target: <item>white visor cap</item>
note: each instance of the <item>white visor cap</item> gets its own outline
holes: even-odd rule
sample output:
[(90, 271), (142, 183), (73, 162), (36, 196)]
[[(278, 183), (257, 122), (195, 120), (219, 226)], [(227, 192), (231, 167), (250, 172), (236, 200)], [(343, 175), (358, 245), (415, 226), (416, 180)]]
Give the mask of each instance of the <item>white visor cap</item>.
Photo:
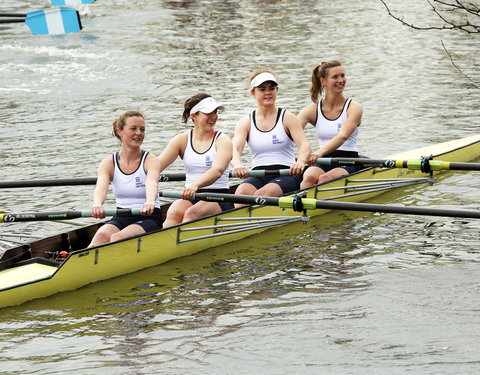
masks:
[(224, 110), (224, 106), (219, 103), (217, 103), (213, 97), (207, 97), (195, 105), (190, 111), (190, 116), (195, 113), (200, 112), (207, 114), (211, 114), (214, 110), (219, 109)]
[(273, 74), (272, 74), (268, 72), (262, 72), (253, 78), (251, 82), (251, 86), (250, 89), (252, 89), (259, 86), (263, 83), (269, 81), (271, 81), (278, 85), (278, 84)]

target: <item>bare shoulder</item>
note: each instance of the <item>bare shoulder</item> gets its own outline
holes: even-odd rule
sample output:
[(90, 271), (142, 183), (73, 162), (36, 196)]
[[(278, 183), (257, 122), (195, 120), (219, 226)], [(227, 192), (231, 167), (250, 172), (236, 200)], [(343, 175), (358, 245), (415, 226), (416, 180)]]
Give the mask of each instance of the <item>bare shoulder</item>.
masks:
[(238, 122), (236, 126), (236, 129), (245, 129), (250, 127), (250, 118), (247, 114), (247, 116), (242, 117)]
[(223, 144), (232, 144), (232, 141), (230, 137), (223, 132), (218, 136), (218, 137), (217, 141), (222, 143)]
[(156, 155), (149, 151), (145, 151), (149, 153), (148, 154), (146, 158), (146, 160), (150, 160), (156, 158)]
[(188, 140), (188, 136), (189, 132), (188, 131), (183, 133), (178, 134), (172, 138), (173, 139), (169, 142), (169, 146), (170, 145), (177, 148), (179, 147), (181, 148), (185, 146), (187, 144)]
[(317, 104), (315, 103), (311, 103), (301, 109), (297, 117), (299, 118), (300, 122), (303, 127), (308, 123), (314, 125), (316, 119), (317, 113)]
[(296, 126), (300, 126), (300, 122), (298, 117), (294, 114), (292, 112), (286, 111), (284, 117), (284, 125), (287, 127)]
[(110, 166), (111, 166), (112, 170), (114, 165), (114, 160), (113, 155), (108, 155), (100, 162), (99, 167), (100, 168), (106, 168)]
[(114, 171), (114, 162), (113, 155), (110, 155), (106, 157), (100, 162), (98, 169), (98, 174), (99, 176), (104, 175), (108, 175), (110, 179), (112, 178)]
[(355, 111), (359, 111), (361, 112), (363, 110), (361, 105), (357, 102), (353, 100), (352, 100), (348, 109), (348, 111), (352, 110)]

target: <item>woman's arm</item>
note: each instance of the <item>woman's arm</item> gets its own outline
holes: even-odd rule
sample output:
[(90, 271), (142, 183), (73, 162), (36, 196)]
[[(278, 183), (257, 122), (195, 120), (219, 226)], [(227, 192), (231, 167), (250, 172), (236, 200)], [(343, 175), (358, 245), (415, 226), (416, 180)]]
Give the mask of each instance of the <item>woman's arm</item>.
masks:
[(309, 157), (311, 152), (311, 148), (307, 139), (300, 121), (298, 117), (291, 113), (287, 112), (284, 119), (284, 125), (287, 131), (295, 143), (298, 149), (297, 161), (291, 166), (290, 171), (290, 175), (298, 175), (302, 173), (304, 169), (306, 163)]
[(244, 148), (247, 141), (248, 136), (250, 129), (250, 119), (248, 115), (239, 121), (236, 126), (234, 135), (233, 140), (233, 154), (231, 164), (237, 177), (242, 179), (248, 177), (248, 171), (244, 166), (241, 159)]
[(316, 110), (317, 104), (315, 103), (311, 103), (302, 109), (297, 116), (299, 120), (302, 127), (305, 128), (308, 123), (309, 123), (315, 126), (316, 117), (317, 115)]
[(103, 205), (105, 201), (108, 191), (110, 181), (113, 179), (113, 170), (114, 172), (113, 157), (109, 156), (102, 160), (98, 167), (96, 187), (95, 186), (93, 197), (92, 216), (100, 219), (105, 217)]
[(183, 134), (176, 135), (167, 145), (163, 152), (158, 156), (159, 166), (159, 173), (160, 173), (169, 166), (175, 161), (178, 156), (183, 157), (183, 156), (187, 142), (188, 137), (188, 133), (181, 133)]
[(153, 154), (150, 152), (145, 161), (145, 169), (147, 173), (146, 180), (146, 199), (145, 203), (141, 206), (141, 215), (150, 215), (153, 213), (155, 206), (155, 202), (157, 198), (158, 194), (158, 186), (160, 171), (160, 160)]

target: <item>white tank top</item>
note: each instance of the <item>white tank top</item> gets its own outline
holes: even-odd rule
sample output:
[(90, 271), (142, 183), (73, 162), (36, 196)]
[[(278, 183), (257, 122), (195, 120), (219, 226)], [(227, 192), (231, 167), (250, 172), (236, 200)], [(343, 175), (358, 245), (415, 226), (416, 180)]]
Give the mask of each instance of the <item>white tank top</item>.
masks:
[(293, 141), (286, 132), (284, 126), (283, 121), (286, 110), (279, 108), (275, 125), (271, 130), (265, 131), (259, 130), (256, 125), (255, 116), (256, 111), (250, 112), (250, 130), (248, 136), (248, 142), (251, 154), (251, 167), (254, 168), (259, 166), (278, 165), (291, 166), (295, 161), (295, 151), (296, 147)]
[[(130, 174), (125, 174), (120, 168), (119, 163), (118, 152), (113, 154), (114, 171), (113, 175), (112, 184), (113, 191), (116, 197), (116, 206), (122, 208), (140, 208), (142, 204), (144, 204), (146, 200), (146, 175), (144, 163), (149, 152), (142, 151), (140, 162), (136, 170)], [(160, 207), (158, 199), (155, 202), (155, 207)]]
[[(210, 146), (209, 149), (202, 153), (196, 152), (193, 147), (192, 142), (193, 129), (188, 132), (187, 145), (183, 156), (183, 160), (186, 172), (186, 182), (185, 186), (188, 186), (200, 178), (205, 172), (211, 168), (216, 152), (216, 142), (221, 133), (220, 131), (215, 131), (214, 137)], [(208, 186), (202, 187), (202, 189), (229, 189), (229, 168), (227, 167), (220, 178), (212, 184)]]
[[(338, 118), (332, 120), (328, 119), (323, 115), (322, 108), (322, 100), (317, 106), (317, 119), (315, 125), (317, 135), (319, 139), (319, 144), (321, 148), (323, 146), (336, 136), (347, 119), (347, 111), (351, 102), (351, 99), (347, 99), (341, 112)], [(357, 126), (353, 133), (350, 136), (337, 150), (350, 151), (358, 151), (357, 142), (359, 127)]]

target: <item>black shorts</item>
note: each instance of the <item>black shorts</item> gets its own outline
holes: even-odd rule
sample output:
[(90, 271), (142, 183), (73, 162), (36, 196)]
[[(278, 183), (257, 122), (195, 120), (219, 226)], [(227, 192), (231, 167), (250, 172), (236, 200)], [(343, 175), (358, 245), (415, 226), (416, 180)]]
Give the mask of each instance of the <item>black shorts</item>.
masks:
[[(208, 189), (198, 189), (197, 193), (214, 193), (227, 194), (231, 194), (230, 189), (210, 189), (206, 188)], [(218, 204), (219, 205), (222, 212), (225, 211), (235, 208), (233, 203), (219, 202), (213, 202)], [(193, 199), (189, 201), (193, 204), (195, 204), (200, 201), (199, 200), (195, 200)]]
[[(325, 172), (329, 171), (336, 168), (342, 168), (346, 170), (349, 174), (357, 171), (365, 167), (351, 166), (340, 166), (334, 165), (318, 164), (314, 164), (311, 166), (319, 167)], [(336, 150), (331, 153), (327, 154), (321, 157), (328, 158), (343, 158), (341, 157), (350, 158), (358, 158), (359, 156), (358, 152), (352, 151), (348, 151)]]
[(163, 221), (162, 218), (161, 211), (159, 208), (155, 208), (153, 213), (149, 216), (135, 215), (115, 216), (107, 223), (116, 226), (120, 230), (121, 230), (132, 224), (136, 224), (141, 226), (145, 231), (146, 233), (162, 228)]
[[(242, 181), (242, 183), (248, 183), (254, 186), (257, 190), (261, 188), (269, 183), (275, 183), (281, 187), (283, 194), (289, 193), (300, 189), (300, 184), (302, 179), (301, 175), (297, 176), (292, 176), (288, 175), (286, 176), (273, 176), (253, 177), (249, 177)], [(270, 166), (261, 166), (253, 168), (253, 170), (271, 170), (286, 169), (290, 169), (290, 166), (278, 165), (272, 165)]]

